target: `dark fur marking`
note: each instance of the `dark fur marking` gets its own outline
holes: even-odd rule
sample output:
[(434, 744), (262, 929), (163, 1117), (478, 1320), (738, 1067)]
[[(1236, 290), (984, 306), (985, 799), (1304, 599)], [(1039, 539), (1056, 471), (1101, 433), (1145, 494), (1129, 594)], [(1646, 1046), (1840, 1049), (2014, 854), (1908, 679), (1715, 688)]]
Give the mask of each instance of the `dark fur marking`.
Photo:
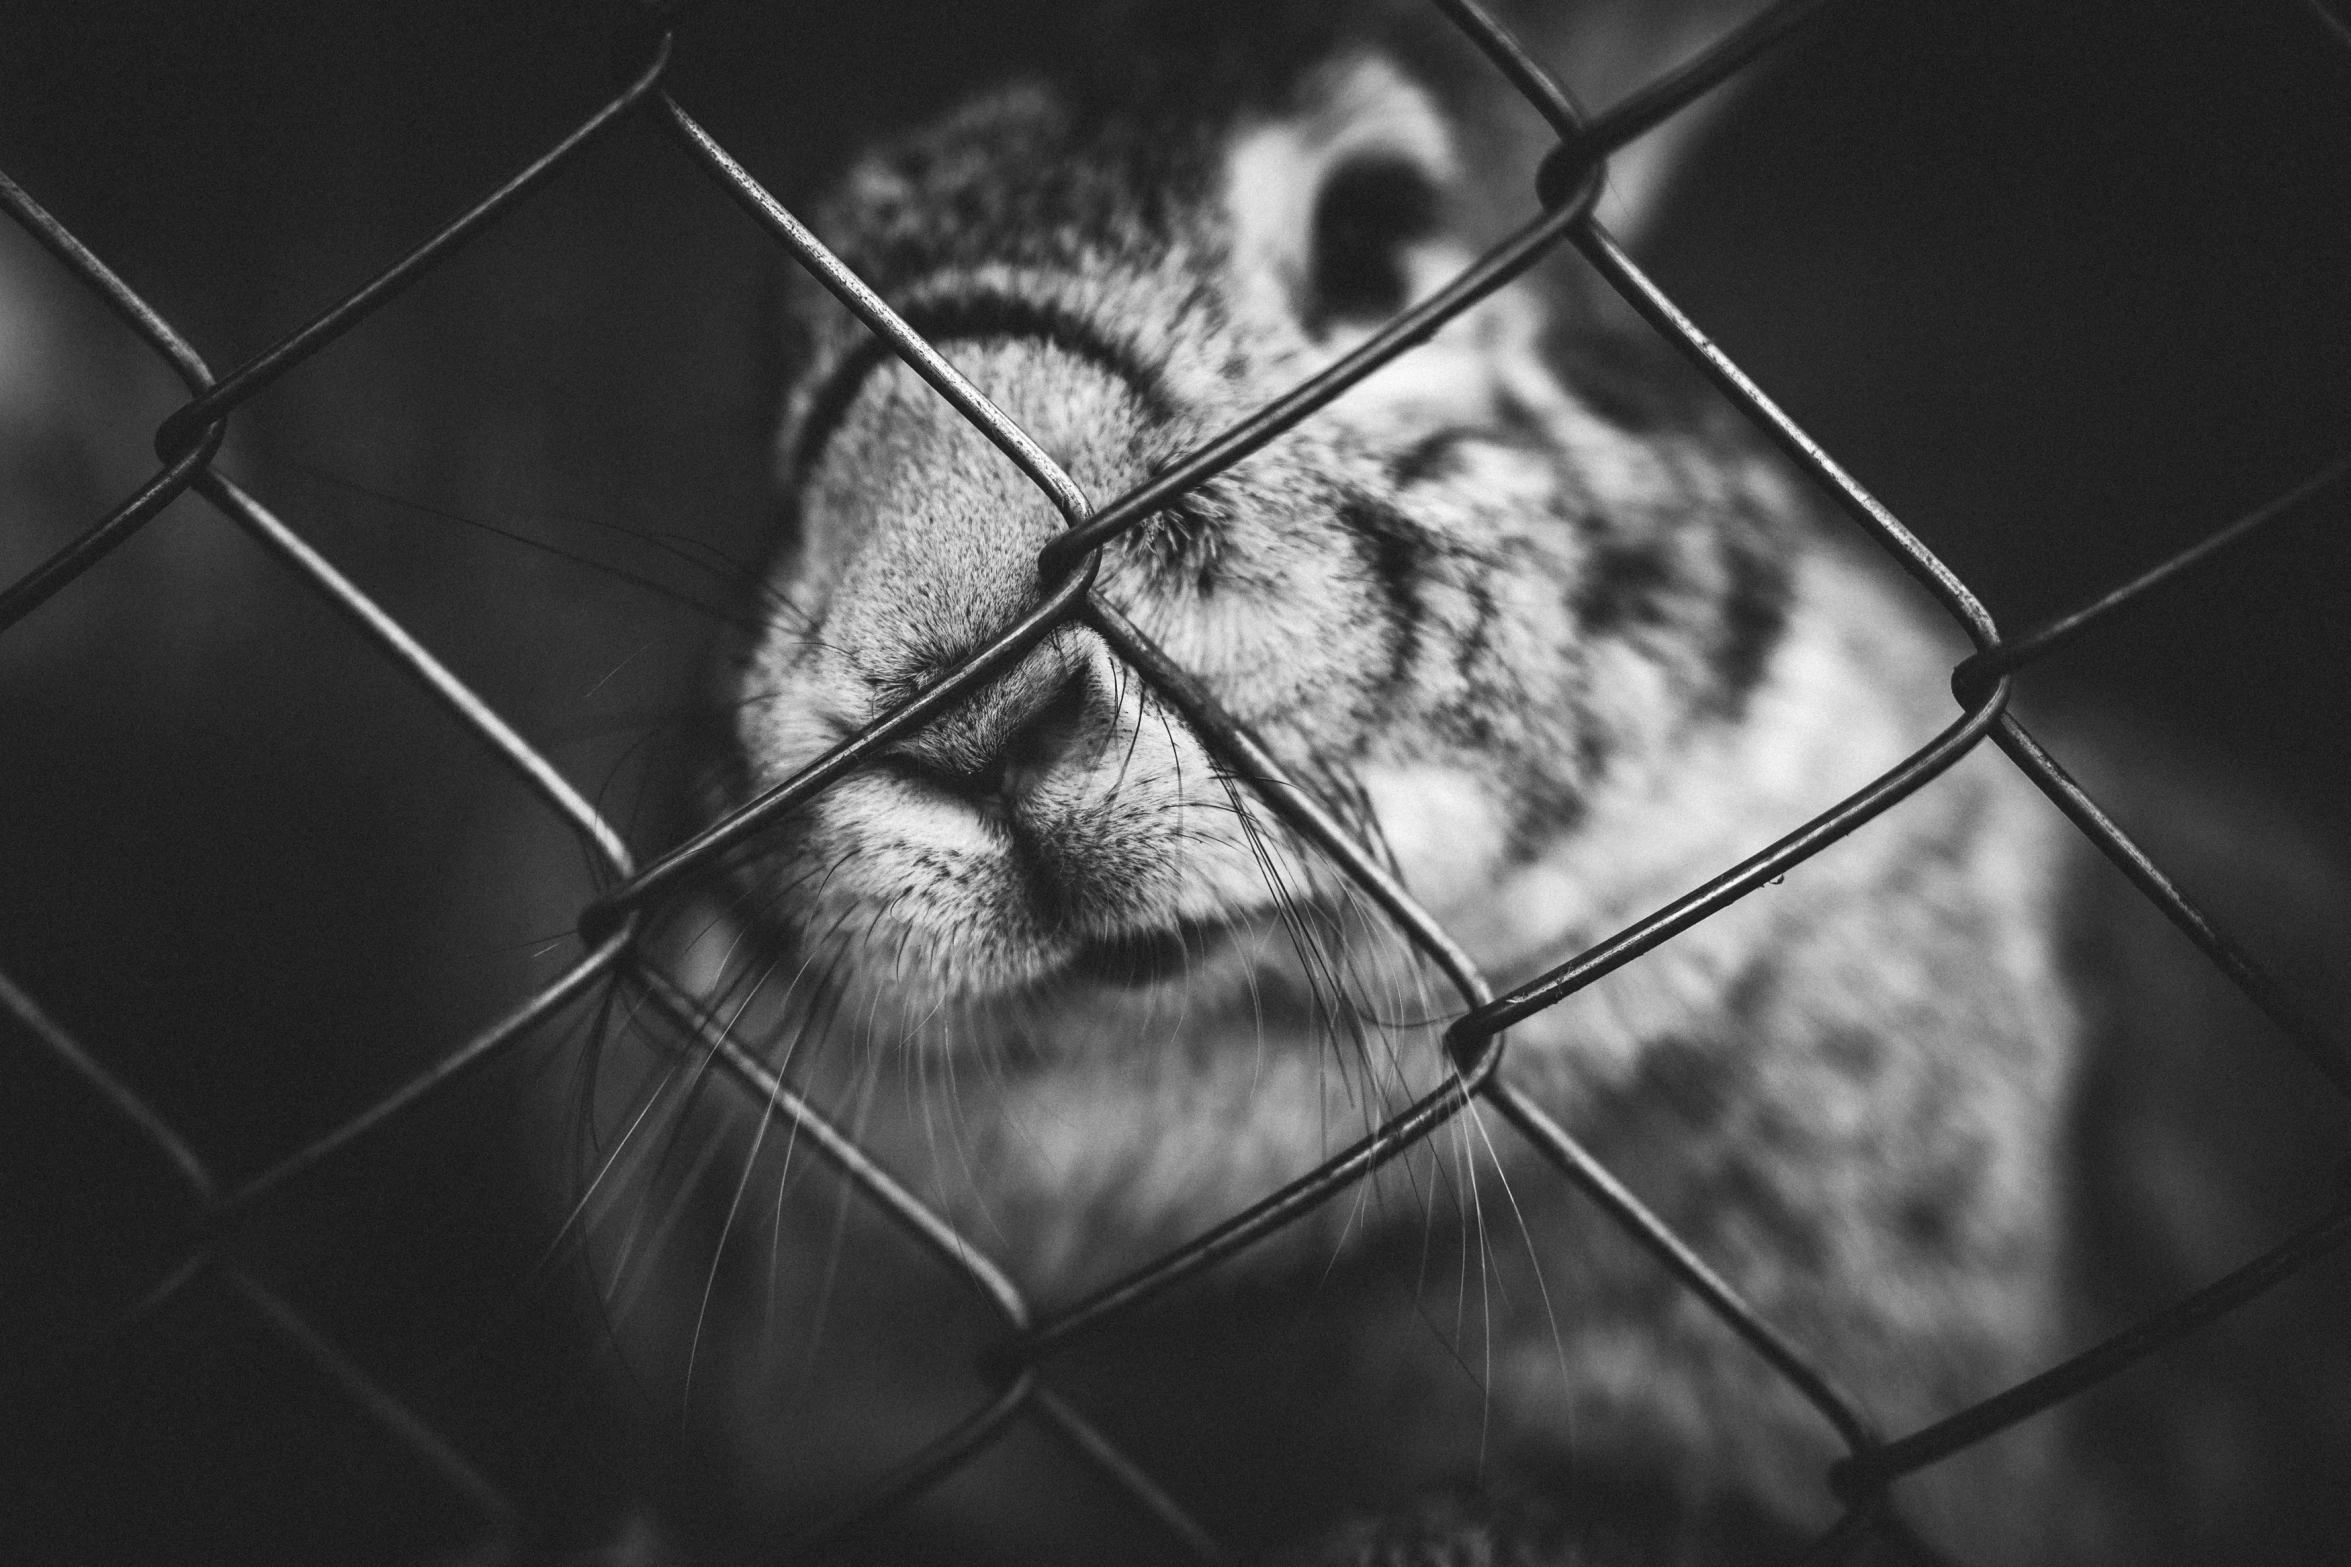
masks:
[(1471, 678), (1476, 664), (1489, 649), (1493, 625), (1500, 614), (1490, 588), (1483, 575), (1469, 582), (1467, 589), (1475, 608), (1475, 618), (1456, 652), (1455, 665), (1457, 673), (1466, 680)]
[(1879, 1075), (1886, 1064), (1887, 1052), (1883, 1040), (1873, 1033), (1858, 1029), (1833, 1029), (1820, 1039), (1818, 1049), (1823, 1061), (1840, 1075), (1858, 1083), (1867, 1083)]
[(1675, 579), (1670, 556), (1663, 540), (1648, 538), (1637, 540), (1614, 539), (1602, 542), (1588, 561), (1583, 579), (1576, 588), (1571, 606), (1579, 625), (1588, 636), (1604, 636), (1636, 622), (1654, 623), (1660, 617), (1659, 598)]
[(1336, 518), (1357, 546), (1367, 577), (1378, 588), (1386, 613), (1389, 667), (1384, 686), (1391, 690), (1406, 681), (1420, 651), (1426, 608), (1420, 594), (1419, 580), (1433, 554), (1430, 542), (1422, 531), (1393, 506), (1367, 496), (1354, 495), (1341, 502)]
[(1946, 1253), (1952, 1250), (1955, 1227), (1955, 1215), (1950, 1205), (1936, 1196), (1913, 1195), (1900, 1204), (1896, 1212), (1896, 1224), (1905, 1241), (1915, 1250), (1932, 1253)]
[(1737, 539), (1724, 545), (1729, 582), (1723, 607), (1723, 631), (1710, 656), (1719, 691), (1713, 704), (1724, 717), (1736, 717), (1763, 674), (1787, 621), (1792, 591), (1787, 562), (1759, 541)]
[(1400, 488), (1407, 488), (1433, 479), (1447, 477), (1459, 469), (1461, 446), (1481, 433), (1469, 427), (1448, 427), (1425, 436), (1389, 462), (1388, 473), (1391, 482)]
[(1429, 722), (1437, 737), (1448, 744), (1466, 749), (1490, 753), (1498, 750), (1498, 734), (1494, 723), (1481, 706), (1488, 698), (1484, 692), (1473, 691), (1452, 698), (1430, 713)]
[(1574, 783), (1548, 777), (1530, 768), (1531, 781), (1525, 788), (1512, 819), (1506, 851), (1507, 864), (1519, 866), (1533, 863), (1562, 836), (1573, 829), (1584, 819), (1588, 801)]
[(1985, 1160), (1983, 1148), (1974, 1145), (1960, 1155), (1943, 1159), (1918, 1181), (1899, 1193), (1892, 1215), (1899, 1233), (1916, 1251), (1950, 1257), (1961, 1248), (1968, 1214), (1982, 1210), (1983, 1202), (1980, 1192)]
[(1589, 714), (1579, 708), (1573, 746), (1577, 776), (1588, 784), (1600, 776), (1611, 759), (1613, 748), (1608, 737), (1591, 724)]

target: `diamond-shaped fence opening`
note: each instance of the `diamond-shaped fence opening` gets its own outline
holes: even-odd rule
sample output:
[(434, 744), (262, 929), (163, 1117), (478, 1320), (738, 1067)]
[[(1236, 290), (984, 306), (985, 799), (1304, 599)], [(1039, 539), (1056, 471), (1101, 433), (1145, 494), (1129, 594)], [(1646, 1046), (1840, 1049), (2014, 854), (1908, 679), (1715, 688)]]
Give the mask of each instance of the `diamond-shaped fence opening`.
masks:
[[(566, 1535), (537, 1497), (474, 1458), (437, 1409), (370, 1367), (370, 1348), (347, 1342), (317, 1274), (337, 1253), (262, 1233), (272, 1215), (332, 1230), (338, 1213), (378, 1223), (404, 1199), (344, 1191), (340, 1172), (376, 1144), (449, 1136), (434, 1118), (487, 1072), (595, 1011), (622, 1011), (830, 1168), (911, 1255), (975, 1297), (997, 1330), (969, 1367), (980, 1394), (889, 1472), (862, 1476), (790, 1549), (818, 1556), (904, 1509), (1018, 1433), (1053, 1441), (1177, 1556), (1225, 1560), (1226, 1545), (1055, 1382), (1056, 1360), (1408, 1153), (1474, 1103), (1525, 1141), (1811, 1408), (1843, 1454), (1823, 1479), (1841, 1514), (1807, 1557), (1839, 1560), (1873, 1538), (1931, 1556), (1900, 1524), (1889, 1487), (2111, 1378), (2297, 1271), (2351, 1235), (2351, 1188), (2311, 1189), (2299, 1230), (2245, 1237), (2240, 1257), (2196, 1293), (2005, 1391), (1916, 1431), (1878, 1431), (1850, 1395), (1516, 1084), (1505, 1031), (1754, 891), (1921, 789), (1981, 744), (1999, 747), (2339, 1092), (2351, 1092), (2351, 1060), (2041, 746), (2010, 705), (2018, 675), (2252, 537), (2344, 504), (2351, 459), (2338, 459), (2109, 591), (2020, 631), (1998, 628), (1974, 591), (1711, 340), (1593, 215), (1609, 156), (1744, 73), (1806, 26), (1835, 30), (1863, 5), (1773, 4), (1623, 101), (1587, 112), (1473, 0), (1436, 2), (1558, 138), (1516, 230), (1454, 280), (1304, 384), (1125, 495), (1091, 498), (852, 272), (672, 93), (668, 18), (622, 29), (621, 86), (453, 221), (260, 352), (220, 369), (25, 189), (0, 175), (0, 206), (185, 389), (155, 429), (152, 473), (0, 594), (0, 656), (140, 530), (227, 526), (481, 748), (552, 826), (576, 839), (576, 940), (543, 984), (395, 1085), (261, 1142), (271, 1158), (223, 1158), (186, 1132), (108, 1046), (60, 1021), (75, 1001), (0, 979), (8, 1045), (69, 1090), (75, 1129), (28, 1146), (51, 1177), (69, 1154), (128, 1168), (122, 1243), (96, 1278), (46, 1271), (24, 1284), (36, 1333), (20, 1356), (36, 1410), (92, 1406), (189, 1452), (195, 1480), (165, 1503), (233, 1512), (264, 1492), (316, 1509), (416, 1494), (429, 1520), (377, 1544), (400, 1554), (518, 1559)], [(1337, 815), (1093, 588), (1099, 548), (1297, 424), (1489, 293), (1562, 251), (1574, 251), (1934, 598), (1975, 650), (1951, 672), (1957, 702), (1944, 732), (1853, 797), (1533, 981), (1502, 993)], [(266, 393), (299, 400), (305, 367), (484, 236), (516, 224), (621, 128), (645, 122), (669, 133), (670, 175), (694, 167), (1030, 476), (1069, 523), (1040, 559), (1037, 601), (919, 695), (744, 807), (681, 841), (635, 834), (340, 567), (290, 502), (247, 486), (233, 457), (241, 410)], [(1319, 1166), (1181, 1247), (1075, 1302), (1042, 1303), (863, 1148), (839, 1108), (816, 1102), (659, 961), (643, 934), (724, 856), (1074, 622), (1096, 632), (1296, 836), (1324, 856), (1456, 992), (1443, 1085)], [(29, 1516), (77, 1540), (76, 1508), (140, 1505), (89, 1474)], [(106, 1433), (19, 1430), (25, 1448), (74, 1439), (89, 1471), (108, 1467)], [(213, 1473), (202, 1459), (210, 1420), (262, 1433)], [(2315, 4), (2299, 14), (2314, 52), (2350, 42), (2336, 16)], [(245, 1462), (275, 1442), (285, 1468)], [(253, 1386), (291, 1390), (256, 1412)]]

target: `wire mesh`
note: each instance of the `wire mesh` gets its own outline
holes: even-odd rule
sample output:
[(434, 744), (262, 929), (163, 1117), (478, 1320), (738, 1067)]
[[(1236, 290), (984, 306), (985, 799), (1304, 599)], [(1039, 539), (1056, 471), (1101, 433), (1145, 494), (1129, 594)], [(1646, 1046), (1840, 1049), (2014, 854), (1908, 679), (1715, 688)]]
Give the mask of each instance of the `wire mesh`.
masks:
[[(0, 173), (0, 205), (173, 370), (190, 397), (155, 430), (155, 476), (0, 596), (0, 633), (34, 613), (186, 491), (202, 496), (425, 691), (588, 847), (605, 887), (578, 915), (586, 954), (549, 985), (390, 1093), (247, 1180), (225, 1184), (163, 1115), (3, 975), (0, 1009), (169, 1165), (192, 1214), (183, 1255), (110, 1328), (114, 1332), (188, 1290), (222, 1290), (321, 1372), (355, 1414), (388, 1432), (474, 1512), (491, 1558), (522, 1551), (538, 1525), (431, 1424), (223, 1247), (256, 1210), (364, 1138), (389, 1134), (423, 1105), (586, 999), (617, 993), (661, 1016), (738, 1091), (747, 1111), (779, 1121), (995, 1316), (1002, 1338), (975, 1366), (990, 1392), (961, 1419), (791, 1543), (787, 1557), (818, 1556), (951, 1474), (1023, 1421), (1052, 1434), (1191, 1560), (1225, 1561), (1227, 1549), (1048, 1380), (1053, 1357), (1334, 1199), (1481, 1099), (1814, 1409), (1844, 1454), (1823, 1478), (1842, 1512), (1803, 1560), (1842, 1560), (1874, 1535), (1922, 1555), (1888, 1504), (1892, 1483), (2055, 1406), (2241, 1305), (2351, 1237), (2351, 1187), (2312, 1194), (2313, 1217), (2224, 1276), (2130, 1329), (1923, 1429), (1885, 1437), (1852, 1397), (1512, 1080), (1506, 1031), (1705, 920), (1917, 792), (1990, 738), (2341, 1094), (2351, 1097), (2351, 1058), (2100, 807), (2009, 711), (2010, 678), (2261, 530), (2345, 493), (2348, 458), (2078, 609), (2005, 636), (1972, 590), (1721, 351), (1639, 267), (1593, 215), (1609, 155), (1730, 79), (1827, 7), (1819, 0), (1778, 3), (1608, 111), (1590, 116), (1477, 0), (1435, 1), (1559, 138), (1541, 171), (1533, 216), (1453, 280), (1326, 369), (1128, 492), (1096, 506), (1044, 451), (766, 190), (665, 88), (671, 38), (658, 14), (624, 39), (625, 81), (593, 114), (470, 209), (328, 309), (224, 376), (20, 186)], [(1307, 418), (1563, 245), (1571, 246), (1941, 605), (1975, 650), (1951, 672), (1960, 712), (1929, 744), (1795, 831), (1529, 982), (1497, 995), (1469, 955), (1362, 842), (1205, 688), (1094, 590), (1100, 549)], [(551, 763), (292, 527), (212, 465), (238, 408), (321, 352), (561, 174), (598, 137), (636, 113), (664, 121), (687, 158), (1023, 471), (1061, 512), (1068, 528), (1039, 554), (1037, 602), (914, 697), (703, 831), (639, 866), (614, 826)], [(1443, 1035), (1451, 1070), (1444, 1084), (1310, 1171), (1173, 1251), (1071, 1303), (1041, 1310), (983, 1247), (932, 1208), (641, 947), (645, 919), (740, 845), (1011, 667), (1059, 627), (1088, 626), (1187, 723), (1225, 769), (1364, 894), (1453, 987), (1464, 1010)], [(2339, 36), (2343, 23), (2312, 0), (2313, 16)]]

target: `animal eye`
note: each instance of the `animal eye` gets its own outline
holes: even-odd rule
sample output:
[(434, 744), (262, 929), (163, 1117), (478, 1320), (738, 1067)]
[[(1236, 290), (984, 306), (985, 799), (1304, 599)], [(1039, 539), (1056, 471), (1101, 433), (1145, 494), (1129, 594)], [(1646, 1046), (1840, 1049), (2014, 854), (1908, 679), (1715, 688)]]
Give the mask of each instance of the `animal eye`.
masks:
[(1410, 281), (1405, 265), (1408, 247), (1432, 234), (1438, 226), (1440, 199), (1436, 188), (1422, 168), (1395, 156), (1363, 157), (1343, 165), (1326, 182), (1315, 205), (1312, 234), (1312, 258), (1303, 318), (1309, 330), (1319, 335), (1336, 321), (1377, 322), (1399, 311), (1408, 301)]

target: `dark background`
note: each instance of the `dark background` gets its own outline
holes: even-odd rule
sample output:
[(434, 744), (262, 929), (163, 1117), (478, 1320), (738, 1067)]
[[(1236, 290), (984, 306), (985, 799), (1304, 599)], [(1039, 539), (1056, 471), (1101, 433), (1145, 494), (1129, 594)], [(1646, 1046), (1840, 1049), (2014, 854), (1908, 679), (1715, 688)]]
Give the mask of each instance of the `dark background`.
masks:
[[(2016, 628), (2070, 604), (2351, 450), (2351, 55), (2294, 1), (1973, 0), (1929, 6), (1849, 0), (1719, 122), (1647, 258), (1679, 302)], [(577, 850), (459, 728), (201, 502), (184, 501), (0, 642), (0, 967), (133, 1083), (228, 1177), (259, 1170), (441, 1054), (573, 950), (558, 942), (593, 883)], [(225, 465), (397, 615), (651, 850), (665, 842), (663, 742), (738, 563), (756, 560), (774, 372), (766, 301), (780, 261), (652, 124), (630, 124), (399, 302), (235, 416)], [(71, 5), (34, 0), (0, 18), (0, 163), (224, 370), (326, 306), (562, 133), (607, 91), (611, 14), (570, 4)], [(41, 1561), (425, 1560), (473, 1537), (466, 1507), (219, 1288), (200, 1288), (123, 1335), (96, 1334), (172, 1260), (182, 1211), (164, 1170), (49, 1062), (0, 1024), (0, 1380), (14, 1426), (1, 1522)], [(589, 1532), (663, 1447), (599, 1428), (571, 1345), (585, 1335), (538, 1264), (554, 1232), (509, 1107), (561, 1075), (555, 1036), (332, 1166), (238, 1242), (244, 1258), (561, 1537)], [(2341, 829), (2351, 764), (2346, 509), (2334, 498), (2027, 679), (2044, 701), (2105, 702)], [(673, 90), (787, 200), (873, 130), (941, 104), (960, 84), (1055, 48), (1075, 6), (706, 6), (682, 36)], [(175, 386), (129, 337), (14, 230), (0, 234), (0, 578), (13, 579), (137, 486)]]

